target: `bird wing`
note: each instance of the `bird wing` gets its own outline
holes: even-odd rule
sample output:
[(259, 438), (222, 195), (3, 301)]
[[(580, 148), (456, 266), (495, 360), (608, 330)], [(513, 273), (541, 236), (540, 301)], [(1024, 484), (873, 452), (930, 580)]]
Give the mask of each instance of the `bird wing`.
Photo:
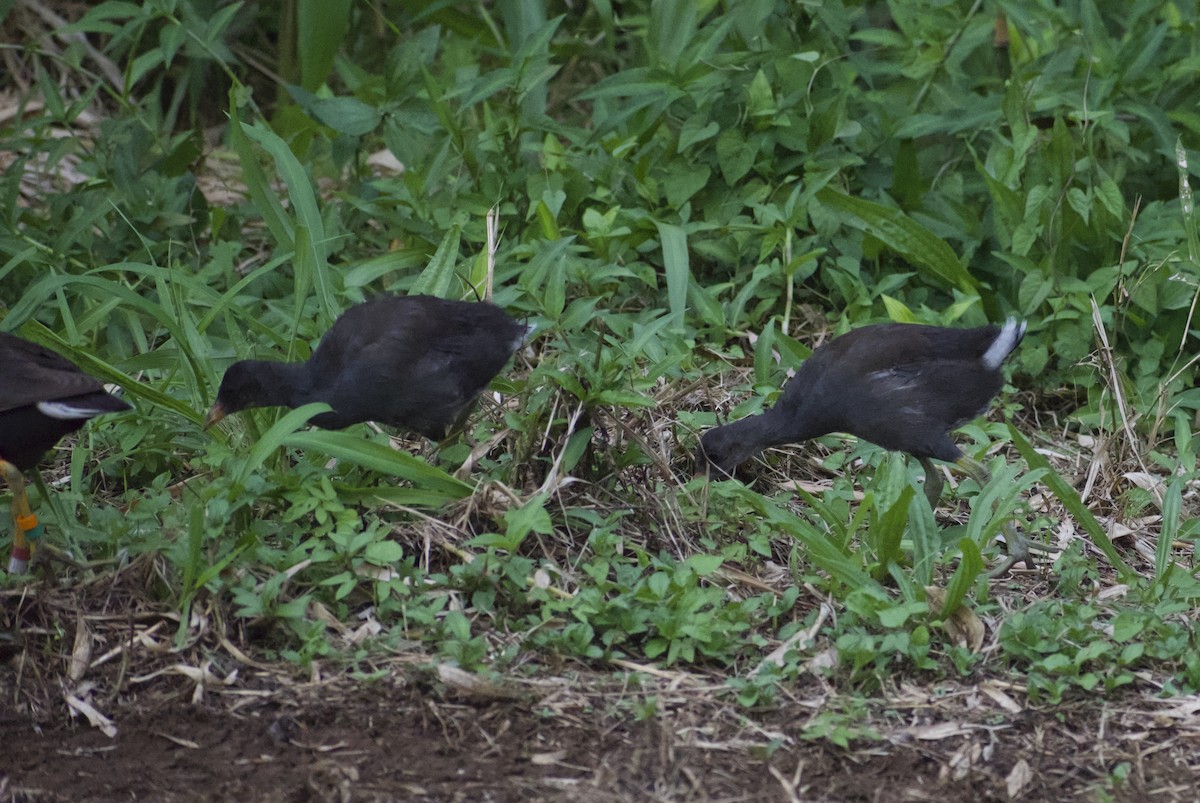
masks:
[(102, 384), (60, 355), (43, 347), (12, 335), (0, 333), (0, 413), (40, 402), (52, 401), (103, 390)]
[(830, 351), (828, 359), (838, 364), (855, 366), (865, 374), (921, 363), (934, 355), (940, 360), (979, 361), (995, 339), (1000, 330), (992, 325), (970, 329), (955, 329), (915, 324), (886, 323), (867, 326), (852, 330), (821, 347)]
[(942, 422), (950, 429), (983, 413), (991, 400), (1004, 384), (1000, 372), (987, 369), (979, 360), (949, 359), (935, 359), (922, 362), (896, 366), (868, 374), (869, 396), (882, 407), (896, 410), (898, 415), (915, 415), (929, 420)]

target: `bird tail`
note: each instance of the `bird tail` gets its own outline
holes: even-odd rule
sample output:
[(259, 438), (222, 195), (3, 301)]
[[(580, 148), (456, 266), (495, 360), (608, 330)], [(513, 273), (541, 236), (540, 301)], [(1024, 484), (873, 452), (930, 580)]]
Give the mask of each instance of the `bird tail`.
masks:
[(537, 328), (536, 324), (526, 321), (520, 327), (519, 331), (514, 338), (512, 342), (511, 350), (515, 351), (528, 341)]
[(131, 405), (118, 397), (103, 391), (54, 400), (38, 402), (36, 406), (39, 412), (53, 419), (72, 420), (90, 419), (101, 414), (121, 412), (131, 409)]
[(1010, 316), (1005, 323), (996, 337), (983, 355), (982, 362), (989, 369), (994, 370), (998, 368), (1004, 360), (1016, 347), (1021, 342), (1026, 330), (1026, 322)]

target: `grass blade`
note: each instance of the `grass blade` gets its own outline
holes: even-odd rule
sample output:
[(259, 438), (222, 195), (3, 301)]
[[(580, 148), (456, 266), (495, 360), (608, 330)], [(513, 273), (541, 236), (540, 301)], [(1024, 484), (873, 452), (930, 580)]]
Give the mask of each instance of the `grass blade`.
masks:
[(378, 442), (365, 440), (354, 433), (315, 430), (285, 433), (281, 443), (296, 448), (319, 451), (341, 460), (346, 460), (378, 473), (402, 477), (423, 488), (443, 494), (449, 500), (466, 498), (474, 492), (473, 486), (455, 478), (448, 473), (407, 452), (396, 450)]
[(1123, 580), (1131, 578), (1135, 573), (1122, 559), (1101, 525), (1092, 513), (1087, 509), (1075, 489), (1053, 471), (1045, 457), (1037, 453), (1020, 432), (1010, 423), (1008, 429), (1014, 445), (1031, 468), (1045, 468), (1045, 475), (1041, 478), (1063, 505), (1090, 536), (1094, 545), (1101, 550)]
[(103, 381), (120, 386), (128, 396), (168, 409), (199, 425), (203, 422), (204, 415), (180, 401), (139, 381), (86, 351), (76, 348), (37, 321), (27, 321), (19, 330), (22, 337), (56, 351), (72, 361), (85, 372)]
[(1162, 507), (1162, 522), (1158, 541), (1155, 552), (1155, 580), (1164, 578), (1172, 562), (1171, 554), (1178, 527), (1182, 506), (1181, 477), (1174, 477), (1168, 485)]
[(670, 313), (675, 327), (682, 327), (687, 306), (687, 293), (691, 277), (687, 240), (687, 236), (682, 227), (656, 221), (662, 247)]
[(270, 454), (285, 444), (295, 431), (306, 424), (308, 420), (314, 416), (332, 409), (329, 405), (322, 402), (314, 402), (289, 411), (270, 427), (254, 445), (235, 476), (236, 483), (243, 486), (250, 475), (260, 467)]

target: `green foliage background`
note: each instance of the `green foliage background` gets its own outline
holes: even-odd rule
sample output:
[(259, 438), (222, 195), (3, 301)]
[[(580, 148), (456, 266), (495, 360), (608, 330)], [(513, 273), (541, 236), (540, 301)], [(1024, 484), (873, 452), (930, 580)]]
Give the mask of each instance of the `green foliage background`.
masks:
[[(986, 606), (980, 551), (1033, 483), (1046, 482), (1099, 545), (1116, 555), (1092, 512), (1026, 441), (993, 424), (966, 429), (979, 454), (990, 441), (1014, 442), (1027, 464), (978, 497), (969, 525), (939, 530), (902, 462), (864, 444), (824, 459), (831, 470), (858, 456), (878, 465), (856, 505), (850, 478), (798, 508), (743, 487), (683, 485), (696, 432), (717, 422), (718, 378), (747, 367), (743, 415), (768, 402), (816, 336), (887, 318), (967, 326), (1019, 315), (1031, 325), (1013, 368), (1029, 425), (1118, 437), (1114, 460), (1135, 452), (1174, 484), (1155, 493), (1133, 488), (1102, 514), (1158, 508), (1165, 516), (1156, 564), (1143, 570), (1072, 550), (1059, 561), (1063, 595), (1082, 594), (1111, 566), (1165, 609), (1121, 638), (1161, 635), (1196, 595), (1170, 544), (1196, 530), (1181, 490), (1194, 478), (1195, 314), (1200, 258), (1189, 180), (1200, 122), (1200, 13), (1195, 2), (787, 2), (781, 0), (470, 4), (299, 0), (274, 6), (197, 0), (106, 1), (56, 35), (6, 46), (27, 77), (20, 115), (0, 127), (9, 166), (0, 180), (0, 326), (57, 348), (91, 372), (122, 385), (139, 412), (92, 426), (72, 455), (70, 487), (55, 495), (56, 532), (101, 565), (127, 553), (163, 555), (170, 569), (157, 593), (186, 609), (200, 595), (232, 600), (238, 616), (269, 645), (298, 660), (340, 650), (309, 609), (316, 600), (346, 619), (367, 608), (389, 624), (384, 639), (414, 639), (464, 666), (508, 666), (524, 649), (598, 660), (615, 655), (730, 666), (813, 621), (815, 610), (796, 605), (801, 581), (829, 591), (847, 608), (834, 633), (850, 681), (873, 684), (897, 666), (969, 672), (978, 660), (932, 636), (923, 585), (944, 581), (955, 605), (974, 590)], [(466, 480), (451, 475), (471, 449), (462, 443), (430, 461), (394, 451), (374, 432), (304, 432), (305, 414), (252, 413), (229, 439), (198, 426), (227, 362), (247, 355), (302, 358), (341, 310), (370, 294), (427, 291), (472, 298), (485, 273), (486, 215), (495, 208), (501, 231), (495, 269), (496, 302), (540, 325), (537, 344), (497, 386), (520, 405), (476, 422), (476, 441), (510, 430)], [(1149, 660), (1192, 690), (1200, 677), (1154, 645), (1097, 671), (1086, 659), (1045, 662), (1021, 635), (1040, 627), (1036, 606), (1012, 626), (1003, 659), (1044, 679), (1037, 692), (1129, 682), (1128, 667)], [(719, 571), (771, 557), (791, 570), (786, 593), (727, 595)], [(428, 560), (413, 511), (474, 525), (477, 535)], [(739, 697), (754, 703), (780, 676), (732, 671)], [(1085, 626), (1050, 650), (1063, 655), (1101, 631)], [(379, 170), (370, 156), (390, 152), (404, 170)], [(21, 24), (19, 7), (0, 4), (4, 26)], [(111, 483), (98, 500), (83, 468)], [(214, 188), (231, 190), (232, 203), (210, 203)]]

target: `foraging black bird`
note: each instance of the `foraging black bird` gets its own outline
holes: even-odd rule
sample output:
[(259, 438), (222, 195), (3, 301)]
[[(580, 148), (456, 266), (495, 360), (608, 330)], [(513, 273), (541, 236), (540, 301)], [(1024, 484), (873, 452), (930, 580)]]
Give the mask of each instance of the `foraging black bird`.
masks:
[(18, 574), (25, 570), (29, 557), (29, 546), (25, 534), (35, 531), (39, 524), (30, 507), (22, 473), (35, 465), (46, 451), (65, 435), (79, 429), (88, 420), (98, 415), (131, 409), (129, 404), (105, 391), (101, 383), (58, 354), (10, 334), (0, 333), (0, 471), (5, 477), (13, 496), (14, 545), (9, 571)]
[(381, 297), (352, 306), (335, 321), (307, 362), (290, 363), (248, 360), (234, 363), (227, 370), (204, 426), (210, 426), (228, 415), (251, 407), (284, 406), (294, 408), (313, 402), (326, 402), (333, 410), (311, 418), (312, 424), (327, 429), (338, 429), (370, 420), (440, 440), (463, 423), (475, 400), (508, 361), (530, 331), (499, 308), (488, 302), (462, 302), (421, 295)]
[[(931, 459), (956, 463), (982, 486), (991, 478), (985, 466), (965, 456), (950, 437), (950, 431), (983, 413), (1005, 382), (999, 367), (1024, 336), (1025, 323), (1011, 318), (1001, 328), (994, 325), (968, 329), (893, 323), (870, 325), (853, 330), (817, 348), (788, 383), (777, 405), (761, 413), (705, 432), (696, 453), (697, 472), (721, 479), (732, 477), (736, 466), (768, 447), (803, 441), (834, 432), (846, 432), (887, 449), (907, 453), (920, 460), (926, 475), (925, 490), (931, 506), (935, 506), (944, 484)], [(1048, 549), (1040, 544), (1031, 544), (1009, 524), (1004, 531), (1009, 560), (995, 571), (1001, 573), (1020, 560), (1033, 567), (1030, 549)]]

